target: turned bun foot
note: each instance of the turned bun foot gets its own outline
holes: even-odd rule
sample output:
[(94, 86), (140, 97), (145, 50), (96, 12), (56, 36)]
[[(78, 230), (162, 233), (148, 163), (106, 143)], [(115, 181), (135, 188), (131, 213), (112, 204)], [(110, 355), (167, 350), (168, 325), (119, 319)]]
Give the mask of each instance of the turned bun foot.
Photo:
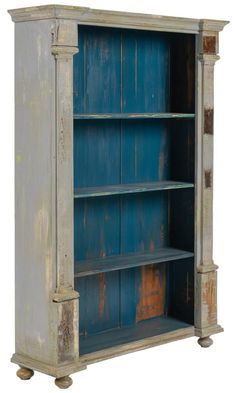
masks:
[(20, 367), (20, 368), (16, 373), (16, 374), (20, 379), (24, 380), (28, 380), (34, 375), (34, 371), (30, 369), (24, 367)]
[(199, 338), (198, 340), (198, 344), (203, 348), (207, 348), (211, 346), (213, 344), (213, 340), (209, 337), (202, 337), (204, 338)]
[(72, 385), (73, 381), (69, 376), (64, 376), (66, 377), (56, 378), (55, 381), (56, 386), (57, 386), (62, 389), (66, 389), (70, 387)]

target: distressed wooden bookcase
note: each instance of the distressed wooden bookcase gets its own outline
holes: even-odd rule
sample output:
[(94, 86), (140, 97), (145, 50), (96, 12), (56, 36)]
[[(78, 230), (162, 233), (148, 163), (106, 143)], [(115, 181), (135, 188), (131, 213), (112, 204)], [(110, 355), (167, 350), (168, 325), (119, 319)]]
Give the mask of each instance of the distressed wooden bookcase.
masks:
[(115, 356), (184, 338), (198, 336), (200, 345), (205, 348), (213, 344), (210, 336), (223, 330), (217, 322), (217, 268), (212, 259), (213, 113), (213, 83), (214, 65), (218, 57), (218, 35), (227, 21), (189, 19), (96, 10), (87, 8), (50, 5), (9, 11), (15, 24), (15, 45), (16, 209), (16, 349), (11, 361), (21, 366), (17, 374), (21, 379), (29, 379), (35, 370), (57, 377), (55, 383), (61, 388), (69, 387), (72, 381), (69, 375), (85, 368), (88, 364)]

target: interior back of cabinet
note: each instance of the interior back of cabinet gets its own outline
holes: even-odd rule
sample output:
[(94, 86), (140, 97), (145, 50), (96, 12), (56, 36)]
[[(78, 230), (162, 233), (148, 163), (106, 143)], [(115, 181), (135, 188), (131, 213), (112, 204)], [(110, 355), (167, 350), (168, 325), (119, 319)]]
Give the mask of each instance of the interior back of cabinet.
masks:
[[(195, 69), (195, 35), (166, 33), (84, 26), (79, 26), (79, 52), (74, 58), (74, 114), (151, 113), (194, 113)], [(80, 350), (81, 354), (176, 329), (193, 324), (193, 273), (193, 257), (184, 259), (101, 273), (75, 279), (75, 286), (80, 294)], [(78, 188), (171, 180), (194, 183), (194, 119), (111, 119), (74, 119), (74, 188)], [(190, 252), (194, 252), (194, 188), (189, 189), (168, 190), (120, 195), (95, 196), (90, 198), (74, 199), (74, 233), (75, 267), (88, 260), (120, 255), (154, 253), (164, 247), (172, 247)]]

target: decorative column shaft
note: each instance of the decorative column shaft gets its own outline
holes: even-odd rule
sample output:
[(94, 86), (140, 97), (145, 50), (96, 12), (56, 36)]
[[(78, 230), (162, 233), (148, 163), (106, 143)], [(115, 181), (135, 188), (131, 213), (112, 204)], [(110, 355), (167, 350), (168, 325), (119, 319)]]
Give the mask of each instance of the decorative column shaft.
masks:
[(56, 139), (55, 157), (56, 161), (56, 215), (57, 219), (56, 226), (56, 241), (57, 247), (56, 251), (57, 267), (57, 288), (53, 300), (57, 302), (78, 298), (78, 293), (73, 290), (74, 284), (73, 282), (74, 278), (73, 271), (74, 267), (73, 220), (73, 55), (78, 52), (77, 43), (77, 25), (73, 22), (63, 20), (57, 21), (52, 32), (53, 45), (52, 46), (52, 53), (55, 57), (56, 95), (55, 99), (56, 127), (55, 137)]
[(54, 329), (57, 349), (57, 363), (59, 363), (79, 361), (79, 293), (74, 290), (74, 223), (74, 217), (73, 208), (74, 204), (73, 169), (73, 55), (78, 52), (77, 43), (77, 24), (73, 21), (63, 20), (55, 21), (52, 32), (52, 53), (55, 58), (55, 114), (56, 118), (55, 125), (55, 176), (56, 200), (55, 204), (56, 230), (56, 290), (53, 296), (54, 307), (53, 308), (53, 319), (56, 325)]
[(197, 80), (196, 103), (196, 195), (195, 201), (196, 211), (195, 244), (196, 264), (195, 297), (195, 320), (196, 336), (205, 337), (223, 330), (217, 323), (217, 265), (215, 265), (212, 258), (213, 246), (213, 153), (214, 117), (214, 68), (215, 62), (219, 59), (218, 52), (218, 33), (224, 26), (217, 26), (216, 32), (209, 26), (208, 21), (203, 21), (200, 25), (200, 31), (196, 41), (197, 51), (197, 59), (196, 76)]

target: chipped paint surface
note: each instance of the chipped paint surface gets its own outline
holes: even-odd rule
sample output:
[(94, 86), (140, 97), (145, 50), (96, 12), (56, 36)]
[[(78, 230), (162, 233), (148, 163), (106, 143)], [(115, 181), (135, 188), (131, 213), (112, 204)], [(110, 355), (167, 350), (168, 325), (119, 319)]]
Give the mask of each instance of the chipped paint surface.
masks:
[(202, 289), (202, 296), (203, 306), (206, 312), (206, 316), (205, 317), (208, 325), (210, 325), (216, 323), (217, 315), (216, 317), (217, 309), (217, 298), (216, 277), (216, 272), (211, 272), (206, 275), (206, 279), (203, 280)]
[(213, 125), (214, 119), (214, 112), (212, 108), (205, 108), (204, 111), (204, 134), (208, 134), (213, 135), (213, 129), (214, 123)]
[(100, 274), (99, 275), (99, 315), (101, 316), (103, 315), (105, 311), (106, 293), (106, 277), (104, 273)]
[(73, 354), (74, 344), (74, 331), (73, 327), (74, 313), (74, 305), (75, 305), (74, 301), (67, 301), (58, 305), (59, 309), (59, 315), (58, 338), (58, 357), (59, 361), (68, 361), (73, 360), (74, 356)]
[(216, 36), (204, 36), (203, 39), (203, 52), (209, 54), (215, 54), (216, 52)]
[(212, 186), (212, 171), (210, 170), (206, 170), (205, 173), (205, 188), (211, 188)]

